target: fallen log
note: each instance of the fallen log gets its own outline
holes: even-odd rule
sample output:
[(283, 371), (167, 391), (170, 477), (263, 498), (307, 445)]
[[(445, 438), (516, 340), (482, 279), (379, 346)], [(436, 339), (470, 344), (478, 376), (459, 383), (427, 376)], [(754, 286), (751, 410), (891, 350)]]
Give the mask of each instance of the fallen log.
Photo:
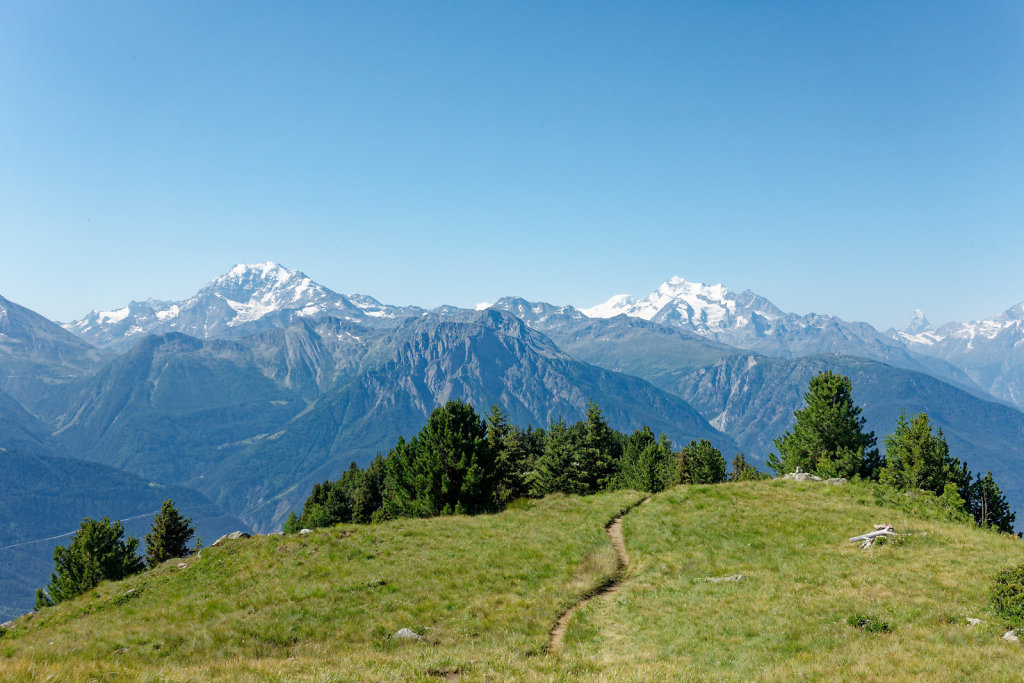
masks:
[(890, 528), (888, 529), (878, 530), (850, 538), (849, 542), (867, 541), (880, 536), (895, 535), (895, 531)]

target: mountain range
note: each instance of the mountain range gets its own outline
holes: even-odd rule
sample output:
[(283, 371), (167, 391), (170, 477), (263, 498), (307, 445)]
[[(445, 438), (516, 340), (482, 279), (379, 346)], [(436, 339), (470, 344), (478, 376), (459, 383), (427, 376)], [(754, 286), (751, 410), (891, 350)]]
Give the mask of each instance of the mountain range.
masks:
[[(390, 306), (368, 296), (338, 294), (297, 271), (269, 262), (235, 266), (184, 301), (134, 301), (114, 311), (96, 311), (62, 326), (0, 297), (0, 449), (45, 458), (70, 458), (81, 467), (112, 468), (150, 491), (169, 486), (204, 509), (202, 517), (258, 530), (273, 529), (304, 500), (314, 482), (337, 477), (351, 461), (361, 465), (420, 428), (432, 408), (453, 397), (468, 400), (483, 412), (496, 403), (519, 425), (545, 426), (554, 418), (579, 419), (590, 399), (600, 404), (613, 428), (631, 430), (645, 424), (680, 444), (707, 437), (728, 456), (742, 450), (755, 462), (764, 462), (776, 438), (789, 426), (811, 375), (825, 368), (850, 375), (870, 428), (883, 436), (893, 429), (899, 410), (926, 411), (947, 436), (953, 453), (977, 470), (992, 469), (1014, 507), (1024, 505), (1024, 414), (1018, 411), (1024, 360), (1018, 349), (1024, 305), (980, 323), (931, 327), (921, 314), (904, 330), (883, 332), (829, 315), (785, 313), (763, 296), (671, 278), (646, 297), (619, 296), (585, 310), (507, 297), (481, 311), (446, 306), (429, 311), (414, 306)], [(18, 469), (24, 490), (43, 491), (44, 467)], [(98, 487), (96, 500), (109, 500), (101, 476), (81, 476), (79, 499), (87, 499), (89, 486)]]

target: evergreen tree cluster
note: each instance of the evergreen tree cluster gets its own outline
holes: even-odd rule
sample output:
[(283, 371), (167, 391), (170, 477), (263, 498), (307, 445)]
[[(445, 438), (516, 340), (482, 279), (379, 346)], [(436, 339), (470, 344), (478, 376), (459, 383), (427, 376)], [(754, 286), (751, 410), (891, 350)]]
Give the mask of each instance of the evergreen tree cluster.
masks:
[[(298, 516), (292, 513), (284, 525), (285, 533), (346, 522), (365, 523), (400, 517), (426, 517), (443, 514), (473, 514), (501, 510), (510, 501), (524, 497), (538, 497), (557, 492), (582, 495), (618, 488), (657, 492), (676, 483), (716, 483), (726, 480), (726, 465), (721, 453), (706, 441), (694, 442), (677, 452), (664, 434), (657, 436), (646, 426), (629, 435), (611, 429), (597, 404), (589, 403), (583, 420), (570, 425), (562, 418), (553, 419), (545, 429), (512, 425), (503, 409), (494, 405), (485, 418), (480, 418), (471, 405), (455, 399), (433, 410), (422, 430), (408, 441), (401, 437), (387, 455), (379, 455), (364, 471), (353, 463), (340, 479), (316, 484)], [(739, 455), (743, 478), (756, 478), (760, 474)]]
[(55, 568), (48, 585), (36, 592), (36, 610), (76, 597), (105, 580), (119, 580), (141, 571), (147, 566), (154, 567), (168, 559), (189, 555), (187, 543), (194, 533), (190, 519), (181, 516), (172, 500), (164, 500), (161, 510), (154, 519), (150, 533), (146, 535), (146, 561), (137, 555), (139, 540), (133, 537), (124, 538), (124, 525), (119, 521), (112, 522), (106, 517), (101, 520), (85, 518), (68, 546), (57, 546), (54, 551)]
[(794, 472), (797, 467), (823, 477), (860, 477), (873, 479), (898, 490), (921, 490), (935, 494), (949, 509), (968, 511), (978, 525), (1010, 532), (1015, 517), (990, 472), (972, 476), (967, 464), (950, 455), (948, 445), (940, 429), (934, 434), (927, 414), (920, 413), (908, 419), (905, 413), (899, 416), (895, 431), (885, 439), (885, 458), (878, 453), (874, 432), (864, 432), (865, 419), (852, 399), (852, 384), (849, 378), (826, 371), (812, 378), (805, 396), (805, 407), (794, 412), (796, 420), (792, 429), (774, 441), (780, 456), (773, 454), (768, 459), (769, 466), (779, 474)]

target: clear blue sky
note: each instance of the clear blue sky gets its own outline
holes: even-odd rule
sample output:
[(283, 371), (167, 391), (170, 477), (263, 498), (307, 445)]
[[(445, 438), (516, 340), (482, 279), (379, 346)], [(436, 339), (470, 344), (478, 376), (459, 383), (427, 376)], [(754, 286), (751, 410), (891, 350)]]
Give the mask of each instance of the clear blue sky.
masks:
[(1024, 299), (1024, 4), (1017, 2), (658, 2), (212, 2), (8, 2), (0, 3), (0, 294), (60, 321), (143, 298), (184, 298), (237, 262), (279, 261), (342, 293), (367, 293), (391, 304), (466, 305), (507, 295), (586, 306), (618, 293), (644, 294), (672, 275), (759, 292), (787, 311), (828, 312), (885, 327), (902, 324), (918, 306), (936, 323), (984, 317)]

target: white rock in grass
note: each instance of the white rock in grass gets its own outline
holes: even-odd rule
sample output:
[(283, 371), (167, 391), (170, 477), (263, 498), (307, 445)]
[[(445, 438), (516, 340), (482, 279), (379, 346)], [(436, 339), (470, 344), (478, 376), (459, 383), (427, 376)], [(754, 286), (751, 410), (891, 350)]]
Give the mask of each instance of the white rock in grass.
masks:
[(393, 639), (405, 639), (418, 640), (423, 637), (408, 628), (402, 628), (394, 634)]
[(1014, 630), (1009, 630), (1003, 635), (1003, 639), (1009, 642), (1019, 642), (1019, 639), (1017, 635)]
[(240, 530), (221, 536), (211, 545), (216, 546), (220, 545), (223, 541), (228, 540), (235, 540), (245, 538), (249, 538), (252, 536), (248, 533)]
[(735, 574), (735, 575), (719, 577), (706, 577), (705, 580), (711, 583), (736, 582), (747, 580), (750, 577), (740, 574)]
[(301, 535), (309, 534), (313, 532), (313, 530), (308, 528), (304, 528), (297, 532)]
[(972, 626), (976, 626), (980, 624), (981, 620), (977, 618), (965, 617), (965, 619), (971, 627)]

